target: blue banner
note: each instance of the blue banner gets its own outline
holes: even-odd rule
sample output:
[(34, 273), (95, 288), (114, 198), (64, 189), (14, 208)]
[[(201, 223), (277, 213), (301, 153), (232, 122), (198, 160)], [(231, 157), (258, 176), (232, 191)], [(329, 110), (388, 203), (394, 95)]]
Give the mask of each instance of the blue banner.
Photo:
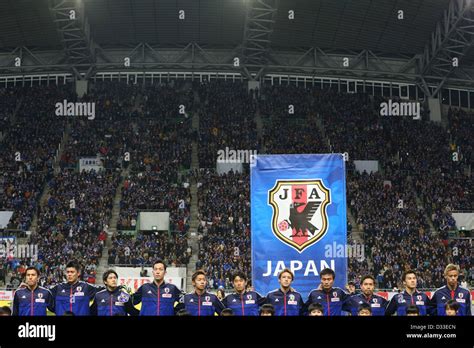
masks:
[(347, 234), (345, 165), (342, 154), (307, 154), (303, 155), (257, 155), (256, 164), (251, 166), (251, 231), (252, 253), (252, 279), (255, 290), (263, 295), (279, 287), (277, 275), (284, 268), (290, 268), (296, 274), (292, 287), (301, 293), (305, 300), (311, 290), (317, 288), (320, 282), (319, 273), (323, 268), (332, 268), (336, 273), (335, 285), (344, 289), (347, 282)]

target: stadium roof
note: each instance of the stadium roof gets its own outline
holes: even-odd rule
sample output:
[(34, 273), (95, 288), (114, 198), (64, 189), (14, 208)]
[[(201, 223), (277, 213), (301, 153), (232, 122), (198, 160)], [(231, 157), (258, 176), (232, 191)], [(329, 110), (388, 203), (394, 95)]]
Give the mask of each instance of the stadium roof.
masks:
[[(294, 0), (279, 2), (271, 46), (280, 49), (315, 46), (325, 49), (367, 49), (378, 52), (409, 55), (421, 53), (433, 30), (447, 8), (449, 0), (355, 0)], [(103, 47), (115, 47), (125, 45), (135, 45), (141, 42), (165, 46), (195, 42), (203, 46), (234, 47), (242, 42), (248, 1), (239, 0), (84, 0), (86, 14), (91, 26), (91, 33), (96, 43)], [(61, 41), (58, 35), (48, 0), (5, 0), (0, 2), (0, 48), (11, 48), (23, 46), (45, 49), (56, 49), (61, 47)], [(288, 10), (295, 10), (295, 20), (288, 20)], [(399, 20), (396, 14), (399, 9), (404, 10), (404, 20)], [(185, 21), (178, 18), (178, 10), (185, 10)]]
[[(463, 66), (470, 68), (474, 60), (474, 50), (467, 48), (472, 41), (470, 29), (451, 19), (452, 29), (437, 34), (437, 25), (443, 27), (443, 21), (450, 20), (446, 13), (456, 12), (451, 9), (450, 0), (33, 0), (2, 0), (0, 4), (0, 52), (11, 52), (20, 46), (26, 48), (32, 53), (67, 49), (69, 44), (65, 39), (59, 10), (78, 9), (84, 33), (85, 46), (92, 47), (92, 51), (131, 48), (144, 43), (154, 48), (173, 48), (182, 47), (192, 43), (203, 49), (234, 49), (239, 46), (248, 62), (265, 65), (271, 52), (292, 52), (300, 54), (309, 48), (316, 48), (324, 53), (353, 52), (355, 56), (364, 50), (372, 54), (409, 60), (416, 56), (421, 57), (425, 50), (426, 59), (420, 61), (419, 74), (431, 75), (433, 57), (439, 60), (439, 54), (447, 52), (442, 35), (454, 35), (461, 27), (465, 31), (461, 56)], [(466, 5), (468, 17), (472, 18), (472, 5), (470, 0), (452, 0)], [(95, 53), (91, 53), (90, 63), (96, 62)], [(184, 20), (179, 18), (179, 10), (184, 10)], [(443, 43), (442, 47), (429, 48), (429, 44), (436, 45)], [(471, 75), (463, 72), (463, 78), (472, 79)], [(294, 19), (289, 18), (289, 10), (294, 11)], [(399, 19), (399, 10), (403, 10), (403, 19)], [(436, 33), (440, 38), (432, 41)]]

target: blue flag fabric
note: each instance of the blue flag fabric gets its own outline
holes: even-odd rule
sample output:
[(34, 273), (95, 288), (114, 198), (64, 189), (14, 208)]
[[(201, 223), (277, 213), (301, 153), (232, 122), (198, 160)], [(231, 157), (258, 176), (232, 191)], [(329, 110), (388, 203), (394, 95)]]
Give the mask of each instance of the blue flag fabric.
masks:
[(277, 275), (283, 268), (290, 268), (296, 274), (292, 286), (306, 298), (311, 290), (317, 288), (320, 282), (319, 272), (326, 267), (331, 268), (336, 272), (335, 286), (344, 288), (347, 281), (347, 254), (346, 250), (347, 236), (345, 165), (342, 154), (306, 154), (302, 155), (258, 155), (255, 164), (251, 166), (251, 232), (252, 254), (252, 280), (256, 291), (264, 294), (279, 287)]

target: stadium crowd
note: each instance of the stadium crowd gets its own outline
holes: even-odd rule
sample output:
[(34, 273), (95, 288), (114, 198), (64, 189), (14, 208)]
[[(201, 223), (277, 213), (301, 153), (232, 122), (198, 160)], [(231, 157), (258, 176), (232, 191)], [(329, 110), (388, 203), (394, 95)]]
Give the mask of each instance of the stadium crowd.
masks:
[[(359, 285), (362, 272), (376, 275), (379, 288), (397, 288), (402, 272), (409, 268), (417, 270), (421, 287), (435, 287), (443, 283), (443, 265), (453, 261), (460, 264), (464, 279), (472, 281), (472, 255), (468, 243), (447, 238), (446, 233), (456, 227), (451, 211), (473, 208), (472, 178), (465, 173), (466, 165), (472, 162), (472, 116), (454, 108), (448, 112), (448, 130), (427, 120), (392, 119), (379, 117), (380, 105), (385, 99), (361, 94), (349, 94), (309, 87), (285, 86), (262, 86), (261, 90), (248, 93), (243, 82), (215, 81), (200, 83), (164, 83), (144, 88), (131, 84), (107, 82), (96, 83), (82, 101), (96, 102), (96, 120), (53, 118), (55, 103), (64, 99), (76, 101), (69, 85), (20, 89), (21, 102), (15, 122), (10, 124), (8, 117), (17, 106), (8, 90), (0, 90), (0, 105), (5, 105), (0, 122), (5, 125), (5, 137), (1, 143), (0, 165), (2, 169), (0, 209), (14, 209), (11, 227), (27, 230), (36, 214), (38, 218), (36, 233), (31, 234), (30, 241), (40, 246), (38, 265), (44, 272), (46, 285), (59, 281), (67, 260), (74, 256), (86, 266), (87, 279), (92, 281), (104, 246), (115, 193), (119, 188), (121, 195), (118, 230), (135, 230), (140, 210), (165, 210), (170, 212), (171, 237), (162, 233), (138, 234), (134, 237), (115, 234), (108, 257), (111, 264), (148, 264), (157, 256), (171, 264), (183, 265), (189, 262), (190, 254), (186, 236), (189, 231), (191, 193), (188, 180), (183, 179), (191, 167), (192, 139), (198, 146), (199, 170), (195, 176), (198, 183), (199, 252), (196, 267), (207, 270), (212, 288), (231, 287), (231, 274), (239, 269), (250, 275), (250, 241), (249, 178), (246, 164), (243, 173), (216, 174), (215, 167), (218, 149), (256, 150), (260, 153), (308, 153), (347, 152), (350, 160), (347, 164), (348, 207), (357, 224), (352, 228), (364, 234), (367, 261), (349, 260), (349, 279)], [(80, 157), (100, 155), (106, 171), (100, 172), (76, 173), (77, 162)], [(379, 160), (379, 173), (358, 173), (352, 160), (360, 160)], [(66, 140), (59, 172), (53, 173), (55, 157), (62, 139)], [(42, 207), (37, 203), (46, 184), (49, 190), (47, 201)], [(192, 131), (191, 116), (199, 113), (199, 132)], [(459, 145), (462, 156), (459, 163), (452, 160), (452, 153)], [(26, 264), (26, 259), (8, 265), (16, 271)], [(12, 160), (15, 151), (21, 153), (21, 161)], [(180, 105), (186, 105), (186, 114), (179, 113)], [(257, 126), (260, 117), (263, 124), (260, 134)], [(130, 161), (125, 160), (125, 153), (130, 153)]]
[(186, 266), (189, 261), (191, 254), (187, 241), (187, 236), (183, 234), (174, 233), (169, 237), (167, 232), (154, 232), (150, 234), (139, 233), (136, 237), (128, 236), (112, 237), (112, 246), (108, 251), (108, 261), (109, 265), (123, 265), (146, 266), (151, 266), (155, 260), (164, 256), (164, 261), (172, 267)]
[[(14, 213), (8, 227), (21, 230), (27, 230), (32, 222), (38, 203), (38, 199), (46, 183), (52, 176), (53, 162), (57, 154), (59, 143), (61, 142), (64, 119), (50, 116), (54, 114), (54, 101), (68, 97), (70, 93), (56, 86), (41, 88), (37, 87), (27, 88), (20, 88), (14, 91), (17, 103), (14, 107), (13, 96), (4, 91), (1, 99), (7, 113), (18, 107), (14, 123), (9, 119), (9, 125), (0, 144), (0, 168), (1, 172), (0, 179), (0, 209), (5, 210), (12, 209)], [(30, 122), (33, 117), (36, 122)]]
[(210, 279), (210, 285), (216, 289), (220, 286), (227, 288), (231, 287), (230, 279), (232, 274), (238, 270), (250, 275), (250, 212), (249, 189), (249, 178), (247, 174), (230, 171), (225, 174), (219, 175), (214, 170), (206, 169), (201, 169), (198, 184), (199, 216), (200, 224), (198, 228), (199, 241), (199, 254), (196, 269), (205, 269)]
[(254, 116), (256, 108), (256, 102), (253, 98), (246, 90), (243, 83), (237, 82), (216, 81), (212, 83), (203, 83), (198, 88), (198, 93), (200, 102), (199, 115), (199, 164), (200, 168), (215, 168), (216, 161), (219, 150), (223, 150), (227, 147), (231, 150), (259, 150), (259, 144), (257, 134), (257, 129)]
[(37, 232), (31, 235), (29, 243), (37, 244), (39, 249), (38, 259), (44, 264), (44, 275), (51, 281), (58, 281), (54, 276), (57, 268), (61, 264), (65, 264), (69, 259), (74, 258), (81, 262), (86, 270), (97, 268), (105, 242), (104, 234), (111, 216), (113, 201), (119, 178), (118, 173), (97, 172), (93, 171), (77, 173), (65, 171), (55, 176), (49, 183), (49, 198), (39, 213)]

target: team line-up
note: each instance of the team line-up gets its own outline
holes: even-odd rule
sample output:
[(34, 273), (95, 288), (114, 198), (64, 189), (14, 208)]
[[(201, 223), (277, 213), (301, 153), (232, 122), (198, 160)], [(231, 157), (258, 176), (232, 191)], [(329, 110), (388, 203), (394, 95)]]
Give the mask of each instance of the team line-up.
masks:
[[(81, 266), (73, 260), (66, 265), (66, 282), (58, 284), (48, 289), (38, 285), (40, 271), (33, 267), (28, 267), (25, 274), (25, 280), (15, 293), (12, 312), (8, 307), (0, 308), (0, 314), (20, 316), (46, 316), (48, 310), (59, 316), (87, 316), (91, 315), (108, 316), (185, 316), (218, 316), (330, 316), (351, 315), (356, 316), (407, 315), (471, 316), (471, 295), (469, 290), (458, 285), (459, 267), (453, 264), (447, 265), (444, 272), (446, 285), (436, 290), (430, 299), (424, 292), (417, 291), (417, 277), (415, 272), (410, 270), (403, 272), (402, 279), (405, 289), (392, 297), (390, 301), (374, 293), (376, 280), (370, 275), (363, 276), (361, 280), (361, 292), (348, 293), (340, 288), (334, 287), (335, 273), (332, 269), (326, 268), (320, 272), (320, 283), (316, 289), (311, 291), (305, 302), (302, 295), (291, 286), (295, 276), (290, 269), (283, 269), (278, 276), (280, 287), (263, 297), (249, 286), (246, 273), (236, 272), (232, 278), (234, 292), (221, 299), (207, 291), (207, 277), (205, 271), (197, 270), (192, 276), (193, 293), (185, 294), (174, 285), (164, 281), (167, 267), (164, 261), (158, 260), (153, 263), (153, 282), (144, 284), (132, 295), (127, 288), (118, 285), (118, 274), (113, 270), (106, 271), (103, 276), (104, 286), (95, 286), (80, 280)], [(134, 307), (141, 304), (140, 310)]]

